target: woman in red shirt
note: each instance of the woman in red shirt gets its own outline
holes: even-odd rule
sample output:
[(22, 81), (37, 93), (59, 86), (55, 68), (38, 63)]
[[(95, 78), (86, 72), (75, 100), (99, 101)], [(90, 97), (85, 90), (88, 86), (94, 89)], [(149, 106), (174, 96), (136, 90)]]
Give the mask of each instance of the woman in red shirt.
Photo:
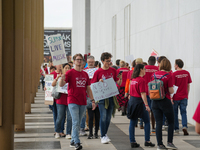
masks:
[(136, 144), (135, 135), (135, 125), (137, 122), (138, 118), (142, 118), (145, 124), (145, 129), (144, 127), (145, 135), (145, 146), (149, 146), (153, 147), (156, 145), (150, 142), (150, 124), (149, 113), (150, 109), (148, 105), (145, 89), (145, 81), (143, 77), (145, 74), (145, 68), (143, 64), (138, 64), (134, 69), (132, 76), (132, 80), (130, 82), (129, 91), (130, 95), (130, 99), (128, 103), (128, 107), (127, 108), (128, 112), (127, 116), (130, 120), (129, 132), (129, 136), (132, 148), (135, 148), (140, 146), (137, 142)]
[[(56, 104), (57, 111), (57, 115), (55, 129), (56, 127), (56, 133), (55, 138), (59, 138), (59, 137), (64, 134), (63, 133), (59, 133), (61, 129), (61, 125), (65, 122), (62, 121), (65, 121), (66, 113), (67, 111), (67, 119), (66, 132), (66, 136), (67, 134), (66, 138), (71, 139), (72, 122), (72, 120), (70, 112), (68, 108), (68, 101), (67, 103), (68, 94), (60, 93), (61, 94), (60, 98), (55, 100)], [(63, 65), (63, 73), (65, 74), (67, 71), (71, 69), (71, 68), (70, 64), (67, 63)], [(52, 86), (56, 86), (58, 80), (61, 76), (61, 74), (59, 74), (55, 79), (52, 84)]]
[(121, 59), (119, 66), (121, 67), (118, 69), (117, 68), (117, 73), (118, 75), (121, 70), (122, 72), (122, 83), (119, 87), (119, 85), (117, 85), (119, 92), (118, 96), (117, 94), (117, 99), (122, 111), (122, 116), (126, 115), (126, 109), (128, 100), (127, 96), (126, 98), (124, 97), (125, 93), (125, 86), (127, 78), (127, 73), (128, 75), (129, 70), (130, 69), (126, 68), (126, 64), (124, 60), (123, 62)]
[[(169, 148), (174, 149), (178, 149), (174, 146), (173, 142), (173, 138), (174, 122), (174, 113), (172, 104), (170, 98), (171, 100), (170, 94), (172, 94), (174, 93), (173, 86), (173, 78), (170, 72), (171, 70), (171, 65), (170, 61), (166, 58), (164, 58), (161, 62), (159, 66), (159, 70), (161, 70), (156, 72), (155, 73), (152, 77), (151, 81), (154, 80), (154, 76), (155, 74), (156, 78), (162, 80), (164, 85), (164, 90), (166, 94), (164, 99), (156, 100), (152, 100), (152, 109), (156, 122), (156, 136), (158, 145), (158, 149), (166, 149)], [(163, 113), (166, 117), (168, 122), (168, 135), (167, 148), (165, 147), (165, 146), (162, 141), (162, 131), (163, 117)]]

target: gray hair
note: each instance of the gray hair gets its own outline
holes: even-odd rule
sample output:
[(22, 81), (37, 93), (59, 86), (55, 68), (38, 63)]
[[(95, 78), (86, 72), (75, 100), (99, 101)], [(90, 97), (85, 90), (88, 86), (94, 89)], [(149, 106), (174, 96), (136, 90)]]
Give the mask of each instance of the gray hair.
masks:
[(95, 60), (94, 56), (91, 56), (91, 55), (87, 57), (87, 61), (89, 59), (91, 59)]

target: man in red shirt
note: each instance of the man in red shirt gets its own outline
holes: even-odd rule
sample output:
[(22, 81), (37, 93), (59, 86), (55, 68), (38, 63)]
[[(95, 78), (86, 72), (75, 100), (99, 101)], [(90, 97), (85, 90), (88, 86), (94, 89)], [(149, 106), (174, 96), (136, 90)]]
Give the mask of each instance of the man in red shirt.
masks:
[(146, 87), (146, 92), (148, 104), (150, 108), (151, 112), (150, 111), (151, 115), (150, 114), (151, 118), (152, 128), (152, 133), (155, 133), (155, 120), (151, 107), (151, 101), (149, 96), (148, 85), (148, 84), (151, 80), (152, 75), (156, 72), (159, 71), (157, 66), (155, 66), (156, 60), (157, 59), (153, 56), (150, 56), (148, 62), (149, 65), (147, 65), (145, 66), (146, 72), (146, 73), (143, 78), (145, 79)]
[(82, 69), (83, 57), (81, 54), (76, 54), (73, 58), (75, 67), (72, 69), (66, 72), (66, 74), (62, 76), (61, 80), (59, 84), (62, 88), (66, 83), (70, 83), (68, 85), (68, 107), (71, 114), (72, 120), (72, 138), (70, 143), (70, 147), (76, 147), (74, 148), (78, 150), (83, 148), (82, 147), (80, 143), (79, 134), (81, 121), (86, 108), (86, 103), (87, 105), (86, 98), (86, 91), (92, 102), (92, 108), (95, 109), (95, 101), (94, 101), (92, 92), (90, 86), (90, 82), (88, 74)]
[(179, 133), (179, 129), (178, 112), (178, 107), (180, 107), (180, 110), (182, 118), (182, 130), (184, 133), (184, 135), (189, 135), (187, 131), (187, 112), (186, 110), (188, 102), (188, 96), (190, 88), (190, 83), (192, 83), (191, 76), (190, 78), (190, 73), (187, 71), (182, 69), (184, 65), (183, 61), (180, 59), (176, 59), (175, 62), (175, 70), (178, 70), (172, 74), (173, 76), (174, 85), (179, 87), (177, 91), (175, 95), (174, 93), (173, 100), (174, 106), (175, 129), (175, 133)]
[(196, 122), (196, 126), (195, 127), (196, 133), (200, 134), (200, 101), (199, 103), (194, 114), (193, 118)]

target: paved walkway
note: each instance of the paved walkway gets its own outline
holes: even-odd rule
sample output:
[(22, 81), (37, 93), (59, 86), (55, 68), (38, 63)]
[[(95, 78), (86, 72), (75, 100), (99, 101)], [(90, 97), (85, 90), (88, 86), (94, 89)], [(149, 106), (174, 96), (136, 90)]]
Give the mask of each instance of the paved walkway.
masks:
[[(66, 138), (55, 139), (53, 135), (54, 133), (53, 116), (47, 105), (44, 105), (44, 91), (39, 91), (35, 99), (35, 103), (31, 105), (32, 109), (32, 114), (25, 114), (25, 122), (26, 133), (16, 133), (14, 141), (15, 143), (15, 150), (40, 150), (44, 149), (53, 150), (67, 150), (74, 149), (69, 147), (70, 140), (64, 139)], [(99, 139), (87, 139), (87, 137), (80, 137), (82, 145), (83, 145), (83, 149), (88, 150), (131, 150), (130, 146), (128, 133), (129, 127), (129, 121), (127, 117), (123, 116), (117, 111), (115, 118), (112, 118), (112, 122), (109, 129), (108, 135), (112, 140), (110, 144), (101, 144)], [(182, 131), (174, 136), (174, 144), (181, 150), (200, 150), (200, 136), (196, 134), (194, 130), (194, 126), (190, 125), (188, 130), (190, 135), (188, 136), (183, 136)], [(151, 148), (144, 147), (144, 131), (136, 127), (136, 140), (142, 147), (134, 150), (155, 150), (157, 147)], [(163, 139), (165, 145), (167, 141), (167, 132), (163, 130)], [(156, 139), (155, 135), (151, 135), (151, 141), (156, 144)]]

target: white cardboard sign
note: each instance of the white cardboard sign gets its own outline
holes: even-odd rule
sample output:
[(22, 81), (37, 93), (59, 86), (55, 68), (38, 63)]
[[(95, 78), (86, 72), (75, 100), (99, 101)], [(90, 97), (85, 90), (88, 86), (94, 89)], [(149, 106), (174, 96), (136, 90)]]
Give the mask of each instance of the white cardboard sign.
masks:
[(59, 78), (56, 85), (57, 91), (57, 92), (61, 93), (68, 94), (67, 87), (68, 89), (68, 83), (67, 83), (62, 87), (59, 86), (59, 81), (60, 83), (61, 78)]
[(45, 101), (53, 101), (53, 97), (51, 95), (53, 89), (52, 84), (54, 78), (53, 75), (46, 75), (45, 78), (45, 85), (46, 89), (45, 94)]
[(89, 79), (92, 79), (96, 70), (97, 70), (97, 68), (93, 68), (91, 69), (86, 69), (83, 71), (87, 72), (87, 73), (89, 77)]
[(126, 62), (130, 65), (128, 66), (132, 66), (132, 61), (133, 63), (134, 59), (133, 55), (128, 55), (130, 56), (126, 56), (125, 58)]
[(109, 79), (104, 80), (104, 82), (98, 82), (91, 84), (91, 89), (93, 93), (94, 100), (97, 101), (108, 98), (114, 96), (115, 96), (119, 94), (115, 81), (114, 82), (113, 78), (109, 78)]
[(49, 47), (52, 58), (53, 63), (54, 65), (58, 65), (67, 63), (67, 60), (64, 47), (63, 41), (63, 37), (59, 34), (55, 35), (48, 36), (46, 37)]

